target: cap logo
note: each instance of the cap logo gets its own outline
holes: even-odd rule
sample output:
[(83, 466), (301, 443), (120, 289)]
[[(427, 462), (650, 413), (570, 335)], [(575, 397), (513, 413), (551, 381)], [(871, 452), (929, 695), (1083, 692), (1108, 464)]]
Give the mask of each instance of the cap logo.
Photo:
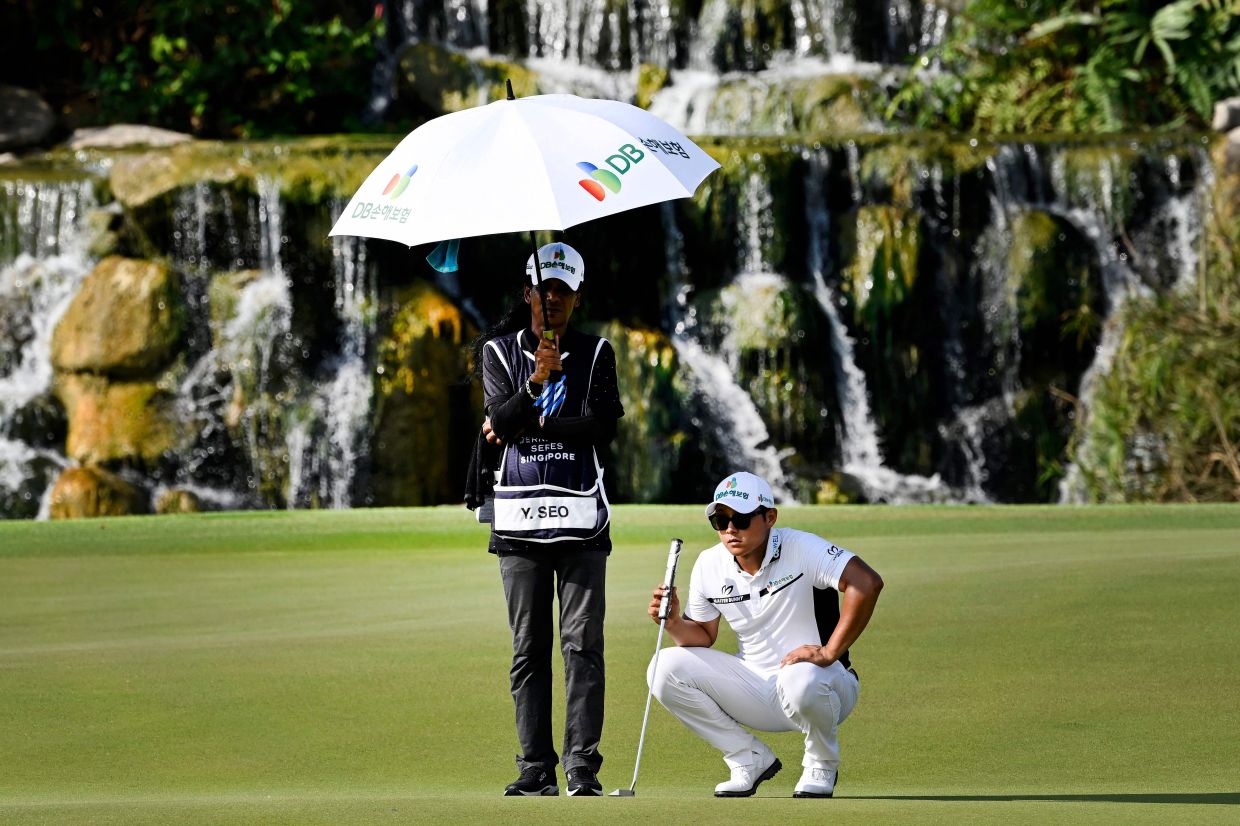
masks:
[(540, 261), (540, 266), (542, 270), (555, 269), (563, 270), (576, 275), (576, 268), (568, 264), (562, 260), (562, 255), (558, 256), (561, 260), (547, 261)]
[(737, 482), (735, 477), (732, 477), (728, 482), (726, 486), (729, 489), (733, 489), (737, 487)]
[(398, 173), (391, 178), (382, 193), (394, 201), (404, 192), (413, 176), (418, 170), (418, 164), (413, 164), (404, 174)]

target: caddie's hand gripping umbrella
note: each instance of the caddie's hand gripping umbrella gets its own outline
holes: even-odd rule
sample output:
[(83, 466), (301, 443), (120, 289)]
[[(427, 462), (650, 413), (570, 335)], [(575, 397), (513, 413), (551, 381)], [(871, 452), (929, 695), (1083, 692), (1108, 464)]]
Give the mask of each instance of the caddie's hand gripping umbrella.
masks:
[[(543, 230), (563, 230), (581, 223), (645, 205), (691, 196), (705, 177), (720, 166), (713, 158), (669, 124), (639, 108), (626, 103), (558, 94), (514, 98), (509, 82), (507, 99), (435, 118), (411, 132), (365, 180), (329, 233), (393, 240), (410, 246), (497, 233)], [(535, 243), (535, 275), (542, 294), (542, 268)], [(544, 299), (544, 335), (553, 338), (546, 320)]]

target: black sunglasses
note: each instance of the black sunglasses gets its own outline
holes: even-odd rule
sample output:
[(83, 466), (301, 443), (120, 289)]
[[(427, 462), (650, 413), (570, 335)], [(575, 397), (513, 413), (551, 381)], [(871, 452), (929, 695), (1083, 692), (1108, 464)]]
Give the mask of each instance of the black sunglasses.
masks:
[(730, 521), (738, 530), (746, 530), (754, 517), (766, 513), (766, 507), (760, 507), (754, 511), (746, 514), (735, 513), (730, 516), (716, 513), (708, 517), (708, 521), (717, 532), (727, 530)]

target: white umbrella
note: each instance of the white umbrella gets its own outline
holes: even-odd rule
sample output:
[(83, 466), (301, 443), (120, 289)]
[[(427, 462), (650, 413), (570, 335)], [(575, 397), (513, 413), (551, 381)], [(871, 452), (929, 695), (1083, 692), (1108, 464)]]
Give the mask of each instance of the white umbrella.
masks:
[(488, 234), (538, 230), (562, 230), (590, 220), (645, 205), (691, 196), (704, 178), (720, 165), (671, 125), (637, 107), (616, 101), (588, 99), (562, 94), (514, 98), (509, 99), (439, 117), (411, 132), (365, 180), (331, 230), (331, 235), (351, 235), (387, 239), (410, 245)]

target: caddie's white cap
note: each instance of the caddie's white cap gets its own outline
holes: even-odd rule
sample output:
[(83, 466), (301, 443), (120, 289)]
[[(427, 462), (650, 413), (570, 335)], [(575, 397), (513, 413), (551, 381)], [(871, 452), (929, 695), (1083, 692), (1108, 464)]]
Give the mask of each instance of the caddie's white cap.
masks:
[[(584, 277), (584, 262), (580, 254), (572, 247), (561, 242), (554, 242), (543, 246), (538, 251), (538, 257), (542, 270), (542, 276), (544, 280), (553, 278), (561, 280), (575, 292), (579, 289)], [(536, 286), (538, 282), (534, 270), (534, 258), (532, 254), (527, 261), (526, 274), (531, 284)]]
[(718, 484), (715, 490), (712, 502), (705, 509), (707, 517), (712, 516), (719, 505), (725, 505), (738, 513), (750, 513), (759, 507), (773, 508), (775, 504), (772, 489), (766, 481), (751, 473), (742, 471), (731, 474)]

